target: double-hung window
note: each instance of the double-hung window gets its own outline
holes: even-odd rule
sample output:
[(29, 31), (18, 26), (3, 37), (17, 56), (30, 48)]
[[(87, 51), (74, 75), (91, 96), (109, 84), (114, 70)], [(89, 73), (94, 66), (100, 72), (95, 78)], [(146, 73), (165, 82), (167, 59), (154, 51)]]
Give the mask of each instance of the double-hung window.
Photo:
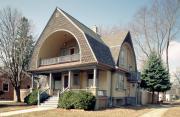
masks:
[(117, 90), (122, 89), (124, 89), (124, 74), (118, 74), (116, 81), (116, 88)]

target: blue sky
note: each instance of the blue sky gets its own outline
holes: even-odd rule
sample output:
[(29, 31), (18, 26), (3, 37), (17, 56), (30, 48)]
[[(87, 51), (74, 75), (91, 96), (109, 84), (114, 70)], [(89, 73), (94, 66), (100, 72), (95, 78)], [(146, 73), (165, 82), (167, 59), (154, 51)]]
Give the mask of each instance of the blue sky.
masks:
[(62, 9), (89, 27), (90, 27), (94, 25), (100, 26), (99, 25), (105, 26), (109, 26), (118, 25), (122, 26), (126, 25), (132, 20), (135, 13), (141, 6), (148, 5), (150, 2), (150, 0), (0, 0), (0, 8), (5, 8), (3, 7), (9, 6), (15, 8), (16, 8), (26, 17), (33, 21), (35, 33), (38, 36), (42, 31), (51, 15), (56, 7), (58, 7)]
[[(34, 25), (34, 31), (37, 38), (42, 31), (49, 19), (56, 7), (58, 7), (62, 9), (89, 27), (95, 25), (99, 26), (100, 25), (109, 27), (115, 25), (126, 26), (130, 22), (133, 20), (134, 15), (138, 9), (142, 6), (151, 4), (151, 0), (0, 0), (0, 8), (3, 8), (9, 6), (15, 8), (17, 8), (23, 15), (31, 20)], [(171, 69), (175, 69), (176, 67), (180, 66), (179, 59), (180, 61), (180, 54), (178, 54), (180, 49), (180, 43), (178, 42), (173, 42), (170, 46), (170, 65)]]

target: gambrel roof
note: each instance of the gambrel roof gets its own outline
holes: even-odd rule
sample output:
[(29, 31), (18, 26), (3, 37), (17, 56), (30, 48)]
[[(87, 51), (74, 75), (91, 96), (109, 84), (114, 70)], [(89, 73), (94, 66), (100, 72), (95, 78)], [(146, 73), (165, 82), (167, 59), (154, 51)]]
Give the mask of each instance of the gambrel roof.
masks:
[(42, 45), (48, 36), (49, 36), (55, 32), (55, 31), (63, 29), (73, 33), (77, 38), (78, 43), (79, 41), (79, 46), (81, 49), (81, 63), (78, 64), (84, 64), (88, 63), (89, 64), (93, 63), (103, 65), (107, 67), (114, 68), (117, 62), (121, 46), (126, 37), (127, 33), (126, 33), (117, 39), (104, 39), (102, 40), (100, 36), (96, 33), (80, 22), (64, 11), (58, 8), (57, 7), (50, 19), (42, 33), (37, 42), (33, 53), (30, 66), (30, 70), (33, 70), (38, 68), (36, 61), (38, 61), (38, 54)]
[(107, 65), (112, 67), (114, 66), (114, 62), (112, 57), (111, 54), (110, 50), (107, 45), (106, 46), (100, 37), (100, 35), (99, 35), (80, 22), (67, 13), (65, 12), (61, 9), (57, 8), (60, 12), (62, 12), (76, 25), (84, 32), (87, 39), (91, 48), (92, 48), (92, 50), (94, 53), (98, 63), (106, 64)]

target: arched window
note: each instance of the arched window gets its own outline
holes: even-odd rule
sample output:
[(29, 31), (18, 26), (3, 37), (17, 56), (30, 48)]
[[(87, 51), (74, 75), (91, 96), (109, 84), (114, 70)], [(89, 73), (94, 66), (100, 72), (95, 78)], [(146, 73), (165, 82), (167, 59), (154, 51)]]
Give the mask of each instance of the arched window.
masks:
[(133, 67), (134, 69), (133, 65), (134, 67), (135, 63), (134, 55), (130, 46), (126, 43), (124, 44), (123, 44), (120, 51), (119, 60), (119, 65), (118, 63), (119, 66), (124, 68), (130, 70), (130, 66), (132, 68)]
[(126, 48), (122, 47), (120, 53), (119, 62), (119, 66), (126, 66), (127, 53)]

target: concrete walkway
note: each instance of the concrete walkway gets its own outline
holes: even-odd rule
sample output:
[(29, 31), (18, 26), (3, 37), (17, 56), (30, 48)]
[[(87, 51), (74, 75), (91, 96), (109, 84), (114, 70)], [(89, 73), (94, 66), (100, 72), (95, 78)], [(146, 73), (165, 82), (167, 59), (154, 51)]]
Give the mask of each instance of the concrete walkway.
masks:
[(37, 107), (35, 108), (34, 108), (22, 110), (13, 111), (0, 113), (0, 117), (9, 116), (19, 114), (31, 112), (40, 111), (49, 110), (56, 109), (54, 108), (50, 107), (52, 108), (44, 107)]
[(151, 111), (146, 113), (139, 117), (163, 117), (163, 114), (169, 109), (167, 108), (159, 108), (155, 109)]

